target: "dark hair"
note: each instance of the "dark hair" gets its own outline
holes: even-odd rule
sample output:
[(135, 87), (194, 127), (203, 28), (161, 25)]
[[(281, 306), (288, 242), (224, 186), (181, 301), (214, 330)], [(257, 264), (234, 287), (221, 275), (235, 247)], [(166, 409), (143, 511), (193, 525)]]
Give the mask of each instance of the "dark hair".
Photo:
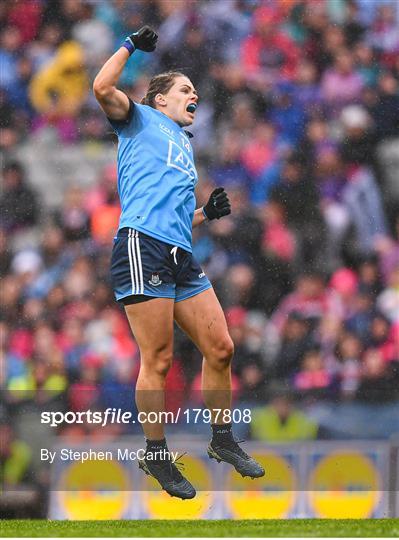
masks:
[(160, 93), (165, 94), (170, 90), (174, 83), (175, 78), (180, 77), (186, 77), (183, 73), (176, 71), (170, 71), (154, 76), (150, 81), (147, 93), (141, 101), (141, 104), (147, 105), (155, 109), (155, 96)]

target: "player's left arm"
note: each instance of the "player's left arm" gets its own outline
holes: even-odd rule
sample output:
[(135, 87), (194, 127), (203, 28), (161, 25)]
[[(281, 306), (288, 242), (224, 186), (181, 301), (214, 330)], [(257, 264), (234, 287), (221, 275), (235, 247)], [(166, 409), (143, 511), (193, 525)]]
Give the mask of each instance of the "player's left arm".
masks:
[(212, 192), (208, 201), (205, 206), (195, 210), (192, 224), (193, 228), (199, 225), (205, 221), (209, 221), (215, 219), (219, 219), (230, 214), (231, 214), (231, 205), (228, 196), (223, 187), (218, 187)]
[(198, 226), (205, 222), (207, 219), (203, 212), (203, 207), (202, 207), (195, 210), (193, 218), (192, 225), (193, 228)]

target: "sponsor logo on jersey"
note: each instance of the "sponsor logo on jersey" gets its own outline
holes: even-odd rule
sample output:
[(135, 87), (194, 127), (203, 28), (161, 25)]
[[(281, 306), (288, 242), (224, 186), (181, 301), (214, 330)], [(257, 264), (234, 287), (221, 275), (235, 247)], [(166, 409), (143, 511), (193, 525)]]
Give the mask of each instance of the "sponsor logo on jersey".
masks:
[(168, 166), (175, 168), (188, 175), (188, 177), (196, 183), (197, 179), (197, 175), (196, 171), (195, 166), (191, 158), (178, 144), (173, 141), (169, 140), (169, 145), (167, 163)]
[(163, 124), (161, 122), (159, 125), (160, 130), (167, 134), (169, 136), (173, 138), (174, 138), (174, 131)]

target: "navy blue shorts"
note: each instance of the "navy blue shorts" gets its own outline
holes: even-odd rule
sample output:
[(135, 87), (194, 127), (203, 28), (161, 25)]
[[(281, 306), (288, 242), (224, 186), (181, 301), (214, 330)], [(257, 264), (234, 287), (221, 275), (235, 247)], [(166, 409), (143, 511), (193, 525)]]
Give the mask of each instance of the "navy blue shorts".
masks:
[(173, 298), (176, 302), (184, 300), (212, 287), (210, 282), (192, 254), (179, 247), (171, 245), (129, 228), (119, 230), (114, 240), (111, 262), (111, 279), (114, 292), (117, 301), (121, 301), (132, 295), (142, 295), (153, 297)]

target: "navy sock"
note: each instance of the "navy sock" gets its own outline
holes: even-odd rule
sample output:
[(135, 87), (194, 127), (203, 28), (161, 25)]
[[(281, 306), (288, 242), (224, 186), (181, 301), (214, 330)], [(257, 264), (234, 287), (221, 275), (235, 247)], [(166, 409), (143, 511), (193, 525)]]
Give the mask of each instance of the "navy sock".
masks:
[(212, 430), (212, 442), (218, 444), (222, 444), (233, 439), (232, 428), (232, 424), (231, 423), (227, 424), (211, 424)]
[(166, 441), (166, 438), (164, 438), (160, 440), (152, 440), (146, 439), (146, 454), (147, 452), (151, 452), (153, 453), (161, 450), (168, 449)]

